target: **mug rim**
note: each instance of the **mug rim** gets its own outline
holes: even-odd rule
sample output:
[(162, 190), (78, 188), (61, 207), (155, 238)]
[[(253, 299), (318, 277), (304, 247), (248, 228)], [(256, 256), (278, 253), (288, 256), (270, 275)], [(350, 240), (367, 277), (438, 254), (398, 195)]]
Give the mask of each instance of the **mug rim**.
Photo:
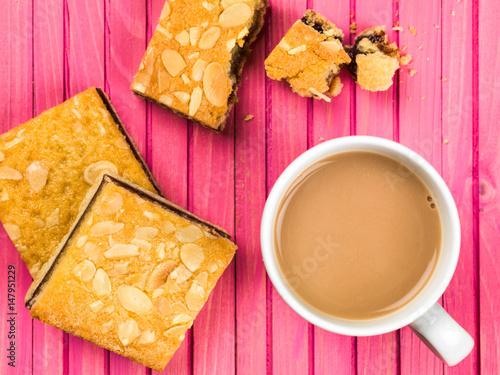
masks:
[[(262, 216), (261, 227), (261, 249), (265, 266), (271, 281), (279, 294), (292, 309), (302, 317), (316, 326), (335, 333), (351, 336), (369, 336), (387, 333), (401, 328), (408, 325), (420, 317), (432, 307), (444, 292), (454, 274), (459, 259), (461, 232), (458, 211), (450, 190), (438, 172), (420, 155), (408, 148), (394, 141), (372, 136), (347, 136), (330, 140), (313, 147), (300, 155), (285, 169), (276, 181), (267, 198)], [(443, 262), (441, 254), (431, 276), (426, 282), (425, 286), (407, 303), (395, 311), (377, 318), (366, 320), (349, 320), (334, 317), (321, 312), (307, 303), (291, 289), (283, 275), (277, 260), (274, 248), (274, 238), (275, 222), (281, 202), (288, 189), (299, 176), (314, 164), (323, 159), (339, 153), (353, 151), (363, 151), (360, 147), (377, 147), (408, 159), (408, 163), (398, 160), (409, 168), (423, 181), (422, 173), (416, 172), (413, 167), (417, 167), (436, 184), (436, 189), (441, 195), (443, 199), (444, 212), (440, 209), (440, 219), (443, 227), (443, 219), (442, 215), (446, 214), (450, 222), (449, 244), (450, 252), (447, 266), (436, 281), (437, 285), (433, 289), (427, 290), (432, 279), (437, 276), (438, 266)], [(422, 296), (426, 292), (427, 296), (423, 302), (408, 309), (417, 298)], [(404, 309), (408, 310), (403, 316), (395, 317)], [(441, 253), (446, 244), (442, 243), (441, 248)], [(370, 153), (377, 151), (363, 150)]]

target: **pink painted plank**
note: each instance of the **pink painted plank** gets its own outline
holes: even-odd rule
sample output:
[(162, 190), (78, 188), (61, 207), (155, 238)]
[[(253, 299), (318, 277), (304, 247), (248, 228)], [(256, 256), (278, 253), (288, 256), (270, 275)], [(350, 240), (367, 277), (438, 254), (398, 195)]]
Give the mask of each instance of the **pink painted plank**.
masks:
[[(308, 99), (303, 98), (294, 93), (286, 82), (278, 82), (267, 79), (267, 139), (268, 147), (267, 156), (268, 160), (267, 171), (267, 190), (269, 191), (280, 174), (292, 161), (307, 149), (307, 133)], [(268, 324), (268, 354), (269, 366), (268, 371), (278, 374), (306, 374), (310, 368), (310, 355), (313, 349), (313, 342), (309, 340), (309, 336), (313, 331), (311, 325), (295, 313), (284, 301), (268, 280), (268, 302), (269, 306), (267, 318)], [(296, 20), (301, 18), (307, 6), (306, 0), (277, 0), (272, 3), (266, 36), (267, 44), (266, 53), (270, 53)]]
[[(234, 237), (234, 117), (230, 116), (223, 134), (218, 134), (193, 123), (190, 144), (190, 176), (189, 207), (191, 211), (203, 218), (226, 229)], [(235, 262), (233, 261), (217, 284), (208, 301), (200, 313), (193, 327), (193, 374), (225, 374), (234, 373), (235, 369)]]
[[(147, 160), (151, 167), (152, 171), (167, 199), (183, 207), (188, 207), (188, 130), (187, 121), (180, 118), (170, 111), (149, 103), (147, 115), (148, 121), (148, 155)], [(162, 373), (167, 374), (192, 374), (192, 334), (188, 334), (173, 358)], [(148, 9), (148, 42), (151, 37), (156, 26), (164, 4), (163, 1), (151, 1), (147, 1)], [(146, 42), (140, 51), (144, 54)], [(136, 62), (136, 68), (140, 63), (140, 57)], [(143, 99), (135, 98), (136, 102)]]
[[(33, 7), (33, 32), (34, 41), (33, 45), (34, 61), (34, 116), (38, 115), (42, 112), (63, 102), (64, 98), (64, 39), (63, 0), (48, 2), (34, 2)], [(44, 324), (37, 320), (33, 320), (33, 373), (39, 373), (64, 374), (64, 355), (65, 351), (64, 338), (66, 334), (62, 331), (48, 325)]]
[[(399, 75), (400, 81), (399, 107), (400, 113), (399, 139), (401, 143), (420, 154), (436, 168), (441, 173), (442, 132), (441, 115), (441, 67), (442, 63), (441, 52), (441, 30), (433, 27), (441, 22), (441, 4), (437, 2), (427, 3), (423, 1), (399, 1), (399, 22), (404, 31), (398, 33), (400, 47), (407, 46), (406, 53), (412, 54), (413, 60), (410, 65), (402, 68)], [(416, 337), (410, 329), (404, 327), (401, 331), (400, 342), (401, 372), (411, 374), (442, 374), (443, 370), (442, 362)], [(409, 26), (415, 28), (418, 32), (414, 36), (409, 30)], [(411, 68), (418, 72), (412, 78), (409, 74)]]
[[(7, 0), (0, 0), (0, 8), (3, 12), (3, 20), (0, 24), (0, 66), (5, 67), (0, 74), (3, 83), (0, 88), (1, 107), (0, 116), (0, 132), (2, 133), (30, 119), (33, 115), (32, 84), (33, 77), (32, 62), (32, 1), (17, 3)], [(31, 282), (31, 278), (27, 269), (2, 226), (0, 230), (0, 268), (1, 272), (0, 291), (0, 315), (2, 319), (0, 326), (0, 346), (2, 350), (2, 359), (0, 363), (0, 373), (5, 374), (31, 373), (32, 365), (32, 325), (28, 310), (24, 308), (24, 296)], [(15, 341), (15, 368), (9, 366), (6, 356), (11, 341)], [(15, 270), (15, 291), (8, 292), (8, 266), (13, 266)], [(8, 318), (15, 317), (15, 336), (13, 340), (8, 337), (9, 329)], [(14, 311), (9, 310), (8, 301), (9, 294), (13, 294), (15, 299)], [(17, 315), (7, 315), (13, 312)]]
[[(236, 340), (237, 353), (236, 364), (236, 372), (242, 375), (266, 374), (266, 272), (263, 264), (260, 243), (260, 220), (266, 197), (266, 95), (264, 62), (265, 56), (265, 38), (262, 34), (254, 48), (253, 52), (246, 64), (242, 80), (242, 84), (238, 92), (240, 100), (235, 109), (235, 174), (236, 237), (239, 248), (236, 255), (236, 319), (237, 323)], [(256, 117), (245, 123), (244, 118), (249, 114)]]
[[(398, 117), (394, 115), (394, 103), (397, 98), (397, 83), (387, 91), (374, 93), (356, 87), (356, 121), (355, 126), (357, 135), (372, 135), (390, 139), (398, 135), (393, 133), (393, 128), (398, 126)], [(371, 337), (361, 337), (357, 339), (357, 370), (359, 374), (399, 374), (399, 332), (394, 332), (383, 335)], [(377, 25), (386, 25), (389, 40), (394, 40), (395, 36), (392, 29), (394, 15), (392, 2), (384, 0), (357, 0), (355, 4), (354, 20), (357, 25), (357, 31), (360, 32), (369, 27)]]
[[(105, 60), (104, 29), (104, 0), (90, 0), (83, 2), (65, 2), (65, 41), (66, 63), (65, 69), (66, 91), (66, 99), (92, 86), (103, 87), (105, 82), (104, 67)], [(109, 369), (108, 357), (109, 353), (105, 350), (93, 344), (71, 335), (68, 338), (69, 351), (66, 364), (69, 374), (107, 374)]]
[[(351, 93), (354, 88), (354, 83), (347, 73), (343, 72), (340, 77), (344, 86), (342, 92), (338, 97), (333, 98), (331, 103), (317, 100), (312, 100), (312, 111), (309, 115), (308, 143), (309, 147), (316, 145), (330, 139), (350, 135), (350, 128), (351, 120), (350, 116), (351, 102), (354, 103)], [(314, 326), (314, 371), (317, 375), (330, 373), (333, 369), (340, 374), (354, 374), (356, 370), (355, 353), (356, 355), (355, 338), (335, 334)], [(315, 0), (312, 5), (315, 11), (319, 12), (344, 31), (344, 42), (349, 43), (350, 6), (349, 1), (342, 1), (330, 3)]]
[[(451, 190), (458, 207), (462, 229), (462, 243), (460, 259), (454, 276), (444, 296), (443, 306), (474, 338), (476, 345), (471, 355), (457, 366), (444, 368), (447, 374), (478, 374), (479, 357), (478, 296), (478, 256), (474, 235), (473, 172), (473, 131), (472, 82), (473, 70), (472, 65), (473, 57), (471, 53), (473, 44), (472, 35), (472, 2), (444, 1), (442, 30), (443, 34), (443, 76), (447, 78), (447, 82), (442, 82), (443, 100), (443, 138), (449, 141), (443, 145), (443, 176)], [(456, 15), (452, 16), (453, 11)]]
[(500, 112), (499, 105), (500, 83), (497, 76), (500, 66), (500, 47), (498, 43), (488, 43), (488, 36), (492, 36), (498, 26), (496, 16), (500, 11), (500, 3), (492, 0), (485, 0), (478, 4), (474, 2), (473, 15), (473, 30), (480, 29), (475, 34), (473, 41), (473, 115), (474, 131), (478, 132), (479, 137), (475, 136), (475, 152), (479, 151), (479, 177), (474, 188), (474, 194), (479, 194), (479, 222), (477, 223), (479, 231), (479, 265), (480, 321), (481, 325), (480, 334), (481, 372), (485, 374), (500, 374), (500, 320), (498, 316), (498, 306), (500, 306), (500, 291), (498, 287), (498, 272), (500, 265), (498, 244), (500, 243), (500, 198), (498, 192), (500, 180), (500, 156), (499, 149), (500, 137), (499, 126)]
[[(136, 100), (130, 88), (130, 82), (138, 67), (137, 63), (142, 57), (146, 40), (146, 3), (130, 0), (105, 0), (105, 15), (107, 22), (105, 43), (105, 70), (106, 74), (105, 88), (109, 95), (112, 102), (128, 131), (138, 146), (143, 155), (146, 155), (146, 105), (144, 101)], [(150, 370), (146, 367), (119, 355), (109, 352), (109, 373), (118, 375), (137, 374), (149, 374)]]

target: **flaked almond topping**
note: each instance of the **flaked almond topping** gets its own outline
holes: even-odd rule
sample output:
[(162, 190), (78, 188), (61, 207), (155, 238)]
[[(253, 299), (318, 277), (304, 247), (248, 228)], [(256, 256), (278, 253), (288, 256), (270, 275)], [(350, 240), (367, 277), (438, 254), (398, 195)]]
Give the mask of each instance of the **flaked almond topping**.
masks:
[(185, 73), (181, 75), (181, 77), (183, 81), (186, 85), (188, 85), (192, 82), (191, 81), (188, 76)]
[(214, 263), (208, 266), (208, 270), (212, 273), (216, 272), (218, 269), (218, 265)]
[(211, 104), (215, 106), (220, 107), (225, 105), (229, 96), (231, 92), (231, 86), (225, 74), (223, 67), (219, 63), (213, 62), (207, 66), (203, 78), (203, 82), (204, 92), (207, 99)]
[(204, 28), (208, 27), (209, 23), (208, 21), (205, 21), (200, 25)]
[(180, 337), (184, 336), (184, 335), (188, 328), (186, 325), (180, 325), (171, 328), (164, 332), (164, 336), (169, 337), (175, 337), (180, 339)]
[(230, 51), (235, 47), (236, 43), (236, 39), (234, 38), (227, 40), (227, 46), (228, 52), (232, 52)]
[(3, 152), (0, 152), (0, 162), (5, 160), (5, 156)]
[(316, 89), (312, 87), (308, 89), (313, 94), (319, 98), (324, 100), (329, 103), (331, 102), (331, 98), (323, 94)]
[(203, 306), (204, 302), (205, 292), (204, 288), (195, 281), (191, 286), (185, 297), (186, 304), (190, 310), (195, 311), (200, 311)]
[(91, 280), (94, 275), (96, 271), (96, 269), (95, 265), (91, 261), (85, 260), (84, 260), (73, 268), (73, 272), (75, 275), (77, 277), (83, 281), (87, 281)]
[(278, 46), (284, 51), (288, 51), (292, 48), (291, 47), (284, 38), (279, 42)]
[(169, 291), (171, 293), (173, 293), (181, 291), (181, 289), (175, 282), (171, 277), (168, 277), (167, 281), (165, 285), (165, 289)]
[(176, 229), (174, 225), (174, 224), (167, 220), (163, 220), (161, 223), (161, 227), (163, 234), (167, 235), (171, 233)]
[(174, 325), (183, 323), (187, 323), (192, 321), (192, 319), (189, 315), (185, 314), (179, 314), (172, 320), (172, 324)]
[(201, 105), (202, 98), (203, 94), (203, 90), (199, 87), (195, 87), (191, 95), (191, 100), (190, 100), (188, 113), (190, 117), (194, 117)]
[(103, 312), (107, 314), (111, 314), (113, 312), (115, 308), (113, 304), (106, 306), (103, 311)]
[(147, 314), (153, 307), (152, 303), (148, 296), (143, 292), (137, 288), (127, 285), (122, 285), (118, 290), (117, 295), (120, 302), (125, 310), (133, 312), (137, 314)]
[(161, 263), (155, 267), (149, 276), (146, 283), (146, 290), (151, 291), (158, 288), (166, 283), (167, 279), (170, 274), (174, 269), (176, 267), (176, 263), (172, 261), (166, 261)]
[(105, 215), (112, 215), (116, 213), (122, 208), (123, 204), (123, 198), (121, 194), (116, 192), (115, 193), (109, 194), (103, 197), (101, 201), (101, 206), (100, 206), (102, 214)]
[(50, 228), (59, 225), (59, 208), (56, 208), (46, 219), (46, 226)]
[(195, 279), (199, 284), (205, 288), (207, 287), (208, 283), (208, 275), (206, 272), (202, 272), (197, 275), (196, 275)]
[(2, 191), (0, 193), (0, 200), (2, 201), (6, 201), (10, 199), (10, 197), (7, 190), (6, 189), (2, 189)]
[(161, 296), (155, 300), (154, 304), (156, 311), (158, 311), (161, 315), (165, 316), (169, 316), (172, 312), (172, 308), (170, 303), (166, 297)]
[(49, 170), (42, 162), (36, 161), (31, 164), (26, 170), (28, 181), (31, 187), (35, 193), (40, 192), (46, 184), (47, 179)]
[(162, 60), (164, 65), (168, 72), (171, 76), (175, 77), (180, 74), (183, 69), (187, 66), (182, 56), (176, 51), (170, 49), (166, 49), (162, 54)]
[(245, 26), (238, 34), (237, 39), (243, 39), (247, 34), (248, 36), (249, 31), (247, 27)]
[(250, 18), (252, 14), (252, 10), (251, 10), (250, 6), (244, 3), (237, 3), (224, 10), (221, 14), (219, 18), (219, 24), (224, 27), (230, 27), (240, 25), (247, 22)]
[(139, 247), (135, 245), (125, 244), (115, 244), (108, 250), (104, 254), (105, 258), (116, 260), (125, 259), (129, 257), (134, 257), (139, 255)]
[(134, 91), (144, 94), (146, 92), (147, 88), (146, 86), (141, 83), (137, 82), (133, 83), (132, 87)]
[(156, 336), (154, 331), (144, 331), (137, 340), (136, 344), (139, 345), (145, 345), (153, 343), (156, 341)]
[(197, 27), (191, 27), (189, 32), (190, 42), (192, 46), (195, 46), (200, 38), (201, 30), (199, 26), (195, 26)]
[(87, 257), (94, 262), (98, 260), (100, 254), (100, 250), (96, 244), (88, 242), (88, 243), (85, 244), (83, 250), (86, 257)]
[(90, 309), (95, 313), (99, 312), (104, 306), (104, 303), (102, 301), (98, 300), (90, 304)]
[(13, 168), (9, 167), (0, 167), (0, 179), (13, 180), (20, 180), (22, 179), (22, 175), (20, 172)]
[(179, 284), (185, 281), (191, 277), (192, 273), (183, 265), (179, 265), (178, 267), (173, 270), (170, 274), (170, 276), (175, 282)]
[(174, 302), (176, 303), (172, 304), (172, 308), (173, 312), (177, 314), (184, 313), (188, 313), (189, 311), (185, 305), (181, 302)]
[(171, 83), (170, 80), (170, 76), (166, 70), (162, 68), (161, 67), (158, 71), (158, 88), (160, 93), (161, 93), (169, 89)]
[(180, 91), (176, 91), (178, 92), (174, 92), (174, 96), (183, 104), (187, 104), (188, 103), (190, 98), (190, 94), (186, 92)]
[(175, 38), (179, 43), (182, 46), (186, 46), (189, 42), (189, 33), (185, 30), (181, 31)]
[(123, 229), (124, 225), (125, 224), (117, 222), (111, 221), (106, 221), (95, 224), (91, 229), (90, 232), (92, 237), (98, 237), (113, 234), (118, 232)]
[(114, 264), (113, 268), (109, 271), (109, 275), (114, 276), (118, 276), (123, 275), (128, 273), (128, 270), (129, 262), (126, 262), (122, 263), (118, 263)]
[(133, 238), (131, 242), (132, 244), (137, 246), (143, 250), (148, 251), (150, 250), (152, 246), (151, 243), (145, 240), (134, 238)]
[(173, 35), (165, 28), (160, 25), (162, 24), (158, 24), (156, 30), (164, 35), (169, 39), (172, 39), (173, 37)]
[(162, 10), (162, 12), (160, 16), (160, 21), (166, 20), (169, 16), (171, 11), (170, 6), (168, 1), (167, 1), (164, 6)]
[(76, 243), (76, 245), (79, 249), (80, 248), (84, 245), (85, 245), (86, 242), (88, 238), (88, 236), (82, 236), (80, 237), (79, 237)]
[(102, 330), (104, 333), (109, 332), (109, 331), (112, 327), (114, 323), (114, 321), (112, 318), (111, 320), (101, 325)]
[(233, 5), (237, 3), (246, 2), (248, 1), (246, 0), (222, 0), (221, 3), (222, 7), (225, 9), (226, 9)]
[(164, 243), (160, 243), (157, 248), (156, 251), (158, 256), (160, 260), (163, 260), (165, 256), (165, 245)]
[[(217, 239), (218, 237), (211, 233), (212, 232), (206, 231), (205, 230), (203, 231), (205, 236), (211, 239)], [(252, 115), (248, 115), (244, 118), (248, 118), (248, 116), (252, 116), (252, 118), (248, 120), (245, 121), (248, 121), (250, 120), (254, 118), (253, 117)]]
[(9, 237), (12, 241), (15, 241), (21, 238), (21, 231), (19, 226), (15, 224), (4, 224), (4, 228), (6, 231)]
[(153, 289), (152, 298), (154, 299), (158, 297), (164, 293), (165, 291), (162, 289), (155, 289), (154, 291)]
[[(41, 219), (37, 218), (36, 219), (35, 217), (34, 222), (37, 228), (41, 228), (45, 227), (45, 221)], [(86, 237), (85, 235), (84, 237)]]
[(194, 225), (189, 225), (187, 226), (182, 228), (178, 228), (176, 231), (175, 236), (179, 241), (186, 243), (194, 242), (198, 240), (204, 236), (202, 230), (198, 227)]
[(207, 11), (209, 11), (213, 10), (214, 6), (214, 5), (206, 1), (204, 1), (203, 0), (202, 5)]
[(210, 49), (214, 47), (220, 37), (221, 33), (222, 32), (220, 28), (216, 26), (212, 26), (204, 32), (199, 41), (198, 46), (200, 48), (204, 50)]
[(208, 64), (208, 62), (202, 59), (199, 59), (193, 64), (191, 76), (194, 81), (199, 82), (203, 77), (204, 71)]
[(117, 332), (119, 339), (124, 346), (127, 346), (134, 342), (138, 338), (140, 333), (139, 328), (137, 323), (134, 319), (130, 318), (123, 323), (119, 324)]
[(108, 274), (101, 268), (99, 268), (96, 272), (94, 277), (93, 286), (94, 293), (99, 297), (106, 297), (110, 295), (111, 293), (111, 283)]
[(188, 56), (187, 59), (190, 60), (196, 58), (197, 58), (201, 55), (200, 54), (199, 52), (194, 52), (194, 53)]
[(117, 167), (112, 163), (108, 161), (101, 161), (94, 163), (87, 167), (84, 173), (84, 179), (88, 184), (93, 185), (100, 180), (100, 177), (106, 172), (110, 172), (115, 174), (119, 173)]
[(145, 210), (144, 212), (143, 210), (143, 215), (150, 220), (154, 221), (158, 221), (160, 219), (160, 215), (156, 213), (149, 211)]
[(135, 238), (136, 238), (144, 240), (150, 240), (154, 238), (159, 234), (159, 230), (157, 228), (151, 227), (140, 227), (136, 229), (135, 234)]
[(180, 257), (185, 266), (192, 272), (196, 271), (204, 260), (204, 254), (202, 249), (200, 246), (193, 244), (187, 244), (182, 246), (180, 250)]
[(171, 106), (173, 102), (173, 98), (167, 95), (163, 95), (159, 97), (159, 102), (167, 106)]
[(341, 42), (337, 40), (334, 40), (330, 41), (324, 41), (320, 43), (320, 45), (326, 48), (331, 51), (331, 52), (336, 53), (342, 49), (343, 49)]
[(289, 50), (287, 51), (289, 55), (294, 55), (301, 52), (305, 51), (307, 48), (307, 46), (305, 45), (301, 45), (297, 47)]

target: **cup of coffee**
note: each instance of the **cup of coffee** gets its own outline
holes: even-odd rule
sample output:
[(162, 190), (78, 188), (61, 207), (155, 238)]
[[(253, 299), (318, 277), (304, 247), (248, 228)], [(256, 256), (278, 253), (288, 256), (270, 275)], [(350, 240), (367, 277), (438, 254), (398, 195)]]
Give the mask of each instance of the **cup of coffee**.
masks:
[(440, 359), (449, 365), (456, 365), (471, 352), (474, 344), (472, 337), (450, 317), (437, 302), (450, 282), (457, 264), (460, 248), (460, 226), (458, 214), (452, 195), (442, 178), (430, 164), (413, 151), (395, 142), (375, 137), (351, 136), (325, 142), (307, 151), (290, 164), (278, 179), (270, 193), (264, 209), (261, 227), (261, 244), (264, 262), (269, 276), (277, 291), (292, 309), (314, 325), (335, 333), (352, 336), (367, 336), (383, 334), (408, 325)]

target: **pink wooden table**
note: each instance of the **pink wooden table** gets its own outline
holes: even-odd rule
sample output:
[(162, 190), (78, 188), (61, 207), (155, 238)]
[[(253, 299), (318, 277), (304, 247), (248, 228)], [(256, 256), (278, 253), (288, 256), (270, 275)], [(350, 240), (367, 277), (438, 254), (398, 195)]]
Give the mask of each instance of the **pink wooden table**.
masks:
[[(106, 90), (152, 169), (167, 198), (230, 231), (240, 249), (179, 351), (164, 372), (171, 374), (500, 374), (500, 291), (497, 274), (500, 267), (500, 195), (496, 193), (500, 179), (500, 52), (497, 27), (500, 2), (491, 0), (273, 0), (264, 30), (245, 69), (238, 102), (223, 134), (217, 135), (133, 96), (128, 88), (158, 19), (164, 0), (0, 0), (0, 130), (4, 132), (92, 85)], [(344, 337), (313, 327), (287, 307), (266, 276), (260, 254), (259, 235), (260, 216), (268, 192), (283, 169), (302, 152), (324, 140), (351, 134), (368, 134), (396, 140), (422, 154), (440, 172), (449, 185), (457, 203), (462, 222), (462, 251), (456, 274), (440, 302), (475, 339), (476, 345), (471, 355), (457, 367), (449, 368), (439, 362), (408, 328), (389, 334), (368, 338)], [(378, 24), (388, 25), (389, 37), (415, 57), (411, 66), (401, 71), (389, 92), (373, 94), (359, 89), (346, 78), (343, 93), (330, 104), (294, 95), (286, 85), (265, 79), (263, 60), (290, 26), (308, 8), (315, 8), (341, 27), (349, 41), (349, 24), (355, 21), (359, 30)], [(149, 374), (151, 370), (32, 319), (22, 303), (31, 278), (3, 229), (0, 233), (0, 374)], [(7, 266), (16, 266), (16, 369), (7, 365), (8, 333)], [(399, 22), (405, 31), (390, 31)], [(243, 122), (247, 114), (256, 116), (252, 121)], [(410, 78), (409, 69), (416, 69), (416, 74)], [(416, 29), (416, 36), (409, 31), (410, 25)]]

